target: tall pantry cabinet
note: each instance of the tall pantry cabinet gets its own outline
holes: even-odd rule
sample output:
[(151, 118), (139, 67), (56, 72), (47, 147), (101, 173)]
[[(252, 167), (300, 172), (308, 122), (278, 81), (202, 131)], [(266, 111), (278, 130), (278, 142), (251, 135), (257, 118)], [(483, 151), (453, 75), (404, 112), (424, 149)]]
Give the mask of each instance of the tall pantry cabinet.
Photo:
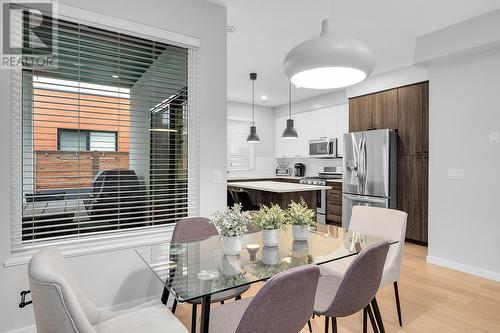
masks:
[(353, 132), (389, 128), (396, 129), (398, 134), (398, 185), (398, 209), (408, 213), (406, 238), (410, 240), (427, 244), (428, 238), (428, 182), (429, 108), (428, 110), (429, 100), (428, 93), (429, 85), (427, 81), (419, 83), (392, 89), (367, 95), (360, 96), (349, 99), (349, 132)]

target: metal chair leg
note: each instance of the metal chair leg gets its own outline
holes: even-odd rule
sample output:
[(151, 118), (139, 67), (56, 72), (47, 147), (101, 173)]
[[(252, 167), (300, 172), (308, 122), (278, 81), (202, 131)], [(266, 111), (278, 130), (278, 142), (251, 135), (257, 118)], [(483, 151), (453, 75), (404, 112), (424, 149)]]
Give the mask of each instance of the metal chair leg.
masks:
[(396, 302), (398, 317), (399, 321), (399, 325), (402, 326), (402, 319), (401, 308), (400, 303), (398, 285), (396, 280), (393, 284), (394, 288)]
[(223, 305), (224, 305), (224, 301), (221, 301), (220, 304)]
[(363, 333), (367, 333), (367, 310), (365, 307), (363, 310)]
[(169, 297), (170, 294), (168, 290), (164, 286), (161, 298), (161, 302), (165, 305), (167, 304)]
[(374, 312), (377, 323), (378, 326), (381, 333), (385, 333), (385, 330), (379, 308), (375, 297), (372, 301), (373, 310)]
[(379, 332), (375, 319), (372, 309), (370, 305), (369, 305), (364, 309), (366, 310), (369, 317), (372, 328), (374, 332), (374, 333), (378, 333)]
[(196, 329), (197, 315), (197, 306), (198, 305), (194, 304), (192, 306), (192, 312), (191, 329), (191, 333), (196, 333)]
[(337, 333), (337, 319), (336, 317), (332, 317), (331, 319), (332, 323), (332, 333)]
[(312, 321), (308, 320), (308, 326), (309, 332), (311, 332), (312, 333), (312, 329), (311, 322)]
[(174, 312), (174, 315), (178, 304), (177, 299), (174, 299), (173, 306), (172, 305), (172, 310), (171, 310), (173, 314)]
[(328, 333), (329, 331), (329, 319), (326, 315), (325, 317), (325, 333)]
[(241, 300), (242, 296), (241, 298), (241, 295), (237, 295), (239, 296), (236, 296), (235, 300), (238, 301), (236, 300)]

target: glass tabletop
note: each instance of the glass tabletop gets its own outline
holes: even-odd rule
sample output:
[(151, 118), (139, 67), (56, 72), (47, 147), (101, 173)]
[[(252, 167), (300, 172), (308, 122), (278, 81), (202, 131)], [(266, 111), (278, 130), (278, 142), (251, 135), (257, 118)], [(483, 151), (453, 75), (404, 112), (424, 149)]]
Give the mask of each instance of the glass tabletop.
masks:
[[(238, 255), (225, 255), (222, 250), (222, 238), (218, 236), (182, 243), (160, 243), (146, 246), (135, 249), (137, 253), (169, 291), (180, 301), (189, 301), (194, 299), (267, 279), (283, 271), (296, 267), (309, 264), (322, 264), (358, 254), (364, 248), (384, 240), (375, 236), (357, 233), (338, 227), (330, 225), (318, 225), (316, 230), (310, 229), (307, 241), (294, 241), (292, 234), (291, 227), (279, 233), (278, 247), (265, 247), (262, 243), (262, 232), (249, 233), (241, 237), (242, 249)], [(398, 242), (394, 240), (387, 240), (391, 245)]]

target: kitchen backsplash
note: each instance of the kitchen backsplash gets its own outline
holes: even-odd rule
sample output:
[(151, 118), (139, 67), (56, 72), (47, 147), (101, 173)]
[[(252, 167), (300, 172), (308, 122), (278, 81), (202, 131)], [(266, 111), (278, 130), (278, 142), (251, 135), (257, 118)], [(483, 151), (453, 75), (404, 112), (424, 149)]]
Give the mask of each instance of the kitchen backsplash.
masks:
[(316, 176), (320, 172), (322, 172), (325, 166), (332, 167), (342, 167), (342, 158), (332, 159), (305, 158), (291, 159), (293, 158), (282, 158), (276, 160), (276, 167), (278, 162), (289, 162), (291, 168), (296, 163), (302, 163), (306, 166), (306, 170), (305, 175), (308, 176)]

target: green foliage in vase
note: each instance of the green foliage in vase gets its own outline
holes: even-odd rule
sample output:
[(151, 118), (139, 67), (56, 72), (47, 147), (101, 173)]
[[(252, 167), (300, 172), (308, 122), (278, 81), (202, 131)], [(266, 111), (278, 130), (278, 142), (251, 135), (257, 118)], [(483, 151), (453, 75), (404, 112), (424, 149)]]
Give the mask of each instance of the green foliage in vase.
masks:
[(315, 212), (313, 209), (309, 209), (302, 197), (301, 202), (297, 203), (292, 200), (288, 207), (286, 211), (287, 218), (290, 224), (297, 225), (304, 225), (302, 226), (315, 225), (316, 223), (314, 218), (315, 216)]
[(222, 236), (232, 237), (244, 235), (247, 231), (247, 226), (251, 221), (251, 214), (248, 212), (242, 211), (242, 207), (241, 204), (236, 204), (231, 208), (227, 208), (223, 211), (219, 211), (214, 214), (211, 219), (211, 223), (212, 223), (219, 229)]
[(285, 229), (288, 221), (285, 211), (277, 204), (272, 204), (270, 208), (265, 205), (262, 205), (259, 211), (253, 215), (252, 219), (254, 224), (259, 227), (266, 230)]
[(246, 272), (243, 272), (238, 274), (230, 276), (225, 275), (221, 273), (220, 272), (219, 278), (214, 281), (214, 286), (216, 290), (221, 290), (239, 286), (246, 284), (248, 281), (245, 276)]

